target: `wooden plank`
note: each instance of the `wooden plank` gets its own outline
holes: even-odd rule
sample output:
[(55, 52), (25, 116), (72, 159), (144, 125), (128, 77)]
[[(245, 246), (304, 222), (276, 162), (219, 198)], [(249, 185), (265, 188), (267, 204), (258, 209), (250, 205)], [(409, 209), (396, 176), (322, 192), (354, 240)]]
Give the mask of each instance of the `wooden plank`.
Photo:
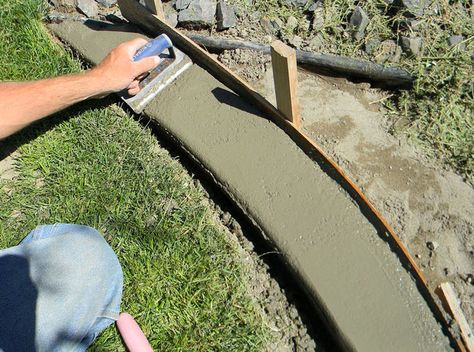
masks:
[[(335, 173), (347, 184), (342, 186), (351, 194), (356, 193), (357, 197), (355, 200), (361, 208), (367, 208), (377, 218), (380, 225), (389, 236), (396, 248), (401, 251), (401, 255), (407, 260), (428, 302), (447, 328), (448, 327), (440, 308), (436, 303), (427, 286), (427, 281), (424, 275), (407, 249), (393, 229), (360, 189), (347, 175), (337, 163), (331, 159), (321, 147), (287, 120), (283, 114), (247, 83), (240, 78), (191, 40), (177, 30), (171, 27), (150, 12), (135, 0), (118, 0), (122, 14), (127, 19), (153, 35), (158, 35), (165, 32), (177, 47), (192, 58), (192, 60), (204, 68), (219, 81), (258, 108), (264, 113), (292, 139), (304, 152), (312, 158), (319, 157), (327, 162), (332, 169), (331, 175)], [(460, 350), (461, 346), (449, 331), (451, 339)]]
[(290, 122), (294, 124), (296, 128), (300, 128), (301, 124), (299, 105), (297, 95), (297, 74), (296, 51), (277, 39), (271, 46), (271, 52), (273, 75), (277, 106), (278, 110), (280, 110)]
[(157, 16), (160, 20), (165, 21), (166, 21), (166, 19), (164, 13), (163, 6), (161, 0), (145, 0), (146, 7), (150, 10), (151, 13)]
[(444, 282), (439, 285), (438, 293), (441, 299), (445, 305), (448, 312), (454, 319), (458, 325), (460, 329), (461, 336), (465, 346), (468, 352), (474, 352), (474, 336), (472, 331), (462, 311), (456, 294), (452, 286), (449, 282)]

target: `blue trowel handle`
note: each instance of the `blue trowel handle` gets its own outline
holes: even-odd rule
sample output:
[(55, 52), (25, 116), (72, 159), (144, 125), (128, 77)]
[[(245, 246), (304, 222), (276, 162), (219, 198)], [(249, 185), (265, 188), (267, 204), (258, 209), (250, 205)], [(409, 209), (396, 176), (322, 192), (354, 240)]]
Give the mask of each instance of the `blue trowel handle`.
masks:
[(166, 49), (170, 49), (170, 54), (174, 57), (174, 53), (172, 49), (173, 45), (169, 37), (165, 34), (161, 34), (161, 35), (150, 41), (138, 50), (133, 57), (133, 61), (138, 61), (147, 57), (156, 56), (162, 53)]

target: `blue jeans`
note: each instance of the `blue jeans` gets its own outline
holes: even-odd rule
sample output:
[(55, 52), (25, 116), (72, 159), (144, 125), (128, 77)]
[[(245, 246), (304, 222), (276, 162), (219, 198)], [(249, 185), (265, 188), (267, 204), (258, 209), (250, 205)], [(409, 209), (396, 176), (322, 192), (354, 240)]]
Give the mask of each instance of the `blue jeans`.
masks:
[(120, 309), (123, 281), (122, 270), (116, 255), (100, 234), (95, 230), (87, 226), (67, 224), (38, 226), (17, 246), (0, 251), (0, 351), (85, 351), (99, 333), (117, 319)]

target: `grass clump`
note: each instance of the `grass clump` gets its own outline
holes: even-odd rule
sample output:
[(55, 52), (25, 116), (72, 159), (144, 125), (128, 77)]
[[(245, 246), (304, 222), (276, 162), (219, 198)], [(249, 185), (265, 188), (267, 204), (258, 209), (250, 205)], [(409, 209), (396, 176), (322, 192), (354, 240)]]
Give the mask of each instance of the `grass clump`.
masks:
[[(15, 245), (38, 224), (62, 222), (86, 224), (102, 232), (119, 257), (124, 273), (124, 292), (122, 308), (134, 316), (155, 348), (161, 351), (259, 351), (266, 342), (268, 331), (257, 305), (247, 291), (246, 269), (240, 260), (235, 245), (216, 222), (203, 194), (180, 164), (161, 149), (151, 134), (109, 102), (83, 104), (36, 125), (0, 143), (0, 150), (13, 146), (19, 146), (16, 161), (17, 177), (13, 180), (0, 180), (0, 249)], [(29, 79), (79, 71), (81, 65), (51, 39), (39, 21), (44, 7), (38, 0), (0, 2), (0, 25), (2, 38), (0, 55), (4, 64), (0, 69), (0, 80)], [(106, 330), (94, 345), (93, 350), (124, 350), (114, 327)]]

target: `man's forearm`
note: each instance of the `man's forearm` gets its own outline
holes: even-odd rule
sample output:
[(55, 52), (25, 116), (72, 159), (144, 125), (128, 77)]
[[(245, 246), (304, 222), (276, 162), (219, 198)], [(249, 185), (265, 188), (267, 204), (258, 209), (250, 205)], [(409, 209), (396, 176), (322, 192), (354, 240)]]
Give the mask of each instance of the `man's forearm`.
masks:
[(91, 97), (120, 91), (126, 89), (129, 95), (135, 95), (140, 91), (139, 77), (154, 68), (160, 60), (158, 56), (152, 56), (136, 61), (132, 60), (135, 53), (148, 42), (144, 39), (139, 38), (123, 43), (114, 49), (103, 59), (99, 65), (89, 71), (75, 75), (65, 76), (37, 81), (0, 83), (0, 139), (4, 138), (33, 122), (52, 114), (71, 105)]
[(76, 103), (91, 97), (105, 93), (109, 93), (104, 85), (104, 81), (92, 70), (84, 73), (42, 80), (25, 82), (16, 82), (0, 83), (0, 139), (4, 138), (31, 123), (47, 116)]

